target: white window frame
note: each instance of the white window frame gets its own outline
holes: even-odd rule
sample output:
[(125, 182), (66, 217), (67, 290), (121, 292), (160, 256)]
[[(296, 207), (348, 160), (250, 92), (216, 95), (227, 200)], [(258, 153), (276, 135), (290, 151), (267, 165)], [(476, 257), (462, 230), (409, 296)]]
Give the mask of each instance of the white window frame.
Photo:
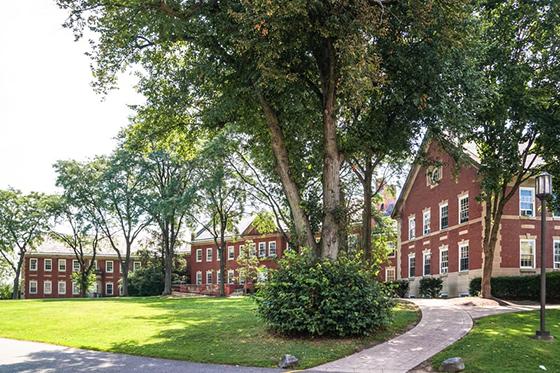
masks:
[(396, 244), (393, 242), (389, 242), (387, 243), (388, 253), (388, 258), (395, 258), (396, 256)]
[[(422, 258), (422, 270), (423, 276), (430, 276), (432, 271), (431, 260), (431, 252), (424, 252)], [(426, 273), (426, 258), (429, 257), (429, 261), (430, 273)]]
[(73, 281), (72, 284), (72, 294), (75, 295), (79, 295), (80, 293), (79, 287), (78, 283)]
[(276, 257), (277, 255), (277, 245), (276, 241), (272, 241), (268, 242), (268, 256), (271, 257)]
[(196, 285), (202, 285), (202, 273), (201, 271), (197, 271), (196, 273), (196, 277), (195, 282), (196, 280)]
[[(449, 228), (449, 207), (448, 203), (444, 203), (439, 206), (439, 229), (441, 230)], [(442, 221), (443, 217), (442, 213), (443, 209), (443, 208), (447, 208), (447, 226), (445, 227), (443, 227)]]
[(416, 238), (415, 232), (416, 232), (415, 216), (413, 216), (408, 218), (408, 239), (411, 240)]
[[(44, 271), (47, 272), (51, 272), (52, 270), (52, 259), (48, 258), (45, 258), (44, 261)], [(50, 267), (51, 268), (47, 269), (47, 263), (51, 264), (50, 265)]]
[[(38, 258), (30, 258), (29, 266), (29, 270), (32, 271), (37, 271), (38, 269)], [(34, 264), (34, 265), (32, 264), (33, 262)]]
[[(29, 283), (29, 294), (37, 294), (38, 288), (38, 284), (36, 280), (30, 280)], [(34, 287), (34, 292), (33, 290)]]
[(72, 272), (80, 272), (80, 264), (78, 260), (77, 259), (73, 259), (72, 262)]
[(195, 258), (198, 263), (202, 262), (202, 255), (203, 257), (202, 249), (200, 248), (198, 249), (196, 249), (196, 258)]
[[(534, 187), (521, 187), (520, 186), (518, 196), (519, 194), (519, 216), (535, 217), (536, 202), (535, 189)], [(531, 214), (523, 214), (524, 211), (529, 211), (527, 210), (522, 208), (521, 203), (522, 205), (522, 196), (521, 198), (522, 191), (530, 191), (531, 193), (532, 199), (532, 203)]]
[(231, 269), (227, 271), (227, 284), (234, 284), (235, 282), (235, 274), (234, 270), (231, 270)]
[[(468, 222), (470, 218), (470, 201), (469, 196), (467, 193), (466, 195), (462, 195), (458, 197), (458, 223), (460, 224), (464, 224)], [(466, 216), (466, 220), (462, 222), (461, 215), (462, 211), (461, 202), (466, 199), (468, 202), (467, 201)]]
[[(458, 246), (458, 268), (459, 272), (467, 272), (469, 271), (470, 263), (470, 247), (468, 242), (463, 242), (465, 243), (460, 243)], [(465, 247), (468, 249), (466, 250), (467, 256), (466, 255), (467, 262), (467, 268), (465, 269), (461, 269), (461, 259), (462, 259), (466, 258), (462, 256), (462, 248), (466, 248)]]
[(221, 270), (218, 270), (216, 271), (217, 275), (217, 280), (216, 282), (218, 285), (221, 284)]
[(431, 230), (431, 210), (428, 210), (423, 212), (423, 235), (427, 235), (430, 234)]
[(257, 249), (255, 245), (254, 244), (249, 246), (249, 256), (252, 257), (252, 258), (257, 256)]
[[(58, 272), (66, 272), (66, 259), (58, 259), (57, 264), (58, 262)], [(61, 269), (61, 265), (62, 263), (62, 267)]]
[[(449, 271), (449, 251), (447, 246), (440, 248), (440, 256), (439, 260), (440, 274), (447, 274)], [(444, 264), (443, 258), (443, 254), (446, 253), (447, 258), (445, 262), (446, 262), (446, 266), (444, 268), (443, 264)]]
[[(386, 282), (391, 281), (395, 281), (396, 279), (396, 271), (395, 267), (386, 267), (385, 270), (385, 280)], [(390, 280), (389, 278), (389, 274), (388, 274), (391, 270), (392, 271), (392, 275)]]
[(560, 269), (560, 240), (556, 239), (554, 240), (553, 241), (553, 268), (556, 269)]
[(262, 241), (258, 243), (258, 256), (262, 258), (262, 257), (266, 257), (267, 253), (267, 246), (266, 242)]
[[(205, 281), (206, 279), (206, 284), (212, 284), (213, 282), (213, 275), (211, 270), (207, 270), (209, 271), (206, 271), (206, 276)], [(207, 280), (210, 279), (210, 281)]]
[(133, 264), (133, 271), (135, 271), (141, 268), (141, 262), (139, 261), (134, 261)]
[[(416, 277), (416, 261), (415, 254), (413, 254), (408, 256), (408, 278), (412, 278)], [(411, 259), (414, 259), (414, 273), (411, 273)]]
[(242, 252), (244, 252), (245, 245), (239, 245), (239, 252), (238, 256), (241, 255)]
[[(114, 295), (114, 283), (112, 282), (106, 282), (105, 285), (105, 295), (110, 295), (110, 296)], [(109, 285), (111, 286), (111, 292), (108, 291)]]
[[(50, 280), (45, 280), (43, 283), (43, 294), (47, 295), (51, 295), (52, 293), (52, 281)], [(49, 285), (49, 289), (47, 292), (47, 283)]]
[[(105, 269), (106, 273), (113, 273), (114, 271), (114, 262), (111, 260), (106, 260), (105, 263)], [(111, 268), (109, 271), (109, 263), (111, 263)]]
[[(58, 281), (58, 287), (57, 285), (58, 295), (65, 295), (67, 294), (66, 281)], [(62, 284), (62, 288), (61, 290), (61, 286)]]
[[(536, 267), (536, 239), (532, 238), (530, 239), (520, 239), (519, 244), (519, 251), (520, 257), (519, 268), (522, 269), (535, 269)], [(532, 243), (532, 266), (523, 266), (521, 265), (522, 259), (522, 251), (521, 253), (522, 248), (521, 247), (524, 242), (528, 243)]]
[(98, 261), (96, 260), (98, 259), (94, 260), (94, 267), (96, 271), (99, 270)]
[(228, 260), (235, 260), (235, 247), (233, 246), (228, 246)]
[(213, 248), (207, 248), (206, 251), (206, 262), (212, 262), (213, 260)]

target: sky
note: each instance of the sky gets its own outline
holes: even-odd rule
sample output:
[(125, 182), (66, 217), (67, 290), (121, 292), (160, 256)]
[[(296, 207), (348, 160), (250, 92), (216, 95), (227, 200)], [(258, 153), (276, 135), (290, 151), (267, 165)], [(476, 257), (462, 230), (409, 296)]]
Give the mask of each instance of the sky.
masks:
[(71, 31), (62, 27), (67, 14), (57, 7), (54, 0), (34, 0), (30, 1), (3, 1), (0, 13), (0, 188), (14, 187), (25, 192), (36, 191), (47, 193), (56, 193), (55, 181), (56, 177), (52, 167), (55, 161), (65, 159), (84, 160), (99, 154), (109, 154), (116, 144), (115, 138), (121, 128), (127, 125), (132, 112), (127, 105), (142, 103), (142, 99), (133, 89), (135, 79), (129, 75), (122, 76), (119, 90), (109, 93), (106, 97), (96, 94), (91, 87), (92, 78), (89, 58), (83, 54), (90, 48), (85, 40), (76, 42)]

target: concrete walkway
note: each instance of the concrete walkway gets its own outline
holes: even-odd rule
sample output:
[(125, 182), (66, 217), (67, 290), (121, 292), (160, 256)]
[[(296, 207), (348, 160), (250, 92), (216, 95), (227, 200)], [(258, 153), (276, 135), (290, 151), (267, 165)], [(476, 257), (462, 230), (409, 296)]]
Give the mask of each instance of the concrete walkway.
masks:
[(238, 373), (243, 372), (258, 373), (281, 372), (275, 369), (252, 368), (221, 365), (193, 363), (189, 362), (133, 356), (129, 355), (100, 352), (78, 349), (33, 342), (21, 341), (0, 338), (0, 373), (27, 372), (94, 372), (101, 371), (108, 373), (147, 372), (168, 373), (186, 372), (199, 373)]

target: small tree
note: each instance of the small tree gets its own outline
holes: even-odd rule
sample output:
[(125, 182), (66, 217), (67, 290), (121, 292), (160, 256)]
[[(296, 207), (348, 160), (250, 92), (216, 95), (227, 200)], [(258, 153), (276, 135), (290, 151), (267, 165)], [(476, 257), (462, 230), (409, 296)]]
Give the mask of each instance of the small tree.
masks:
[(239, 282), (243, 281), (244, 289), (244, 293), (247, 294), (248, 290), (248, 285), (249, 281), (254, 284), (257, 280), (259, 272), (262, 271), (261, 260), (256, 254), (256, 248), (255, 243), (251, 240), (245, 242), (244, 246), (242, 248), (236, 261), (238, 270), (238, 278)]

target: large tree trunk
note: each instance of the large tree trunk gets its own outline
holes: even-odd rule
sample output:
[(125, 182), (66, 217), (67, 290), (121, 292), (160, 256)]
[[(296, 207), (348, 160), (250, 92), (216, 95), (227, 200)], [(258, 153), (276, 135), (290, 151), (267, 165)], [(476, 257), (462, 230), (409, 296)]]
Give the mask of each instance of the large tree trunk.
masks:
[(170, 235), (169, 229), (166, 227), (163, 232), (163, 244), (164, 248), (163, 253), (164, 275), (164, 289), (162, 295), (171, 295), (172, 291), (172, 281), (173, 259), (173, 250), (171, 246)]
[(492, 276), (494, 256), (502, 217), (504, 204), (503, 200), (497, 201), (489, 197), (485, 199), (486, 204), (485, 209), (486, 212), (483, 245), (484, 260), (483, 265), (483, 270), (481, 282), (481, 297), (488, 299), (492, 298), (491, 280)]
[(220, 296), (225, 296), (225, 272), (226, 268), (225, 265), (226, 260), (225, 256), (226, 248), (225, 242), (221, 244), (218, 255), (220, 255), (220, 280), (219, 278), (220, 284)]
[(280, 179), (284, 193), (289, 204), (297, 237), (295, 238), (295, 242), (300, 246), (306, 246), (317, 252), (317, 244), (308, 217), (304, 211), (302, 205), (301, 197), (297, 186), (291, 175), (288, 154), (282, 130), (275, 112), (271, 106), (259, 91), (258, 93), (259, 101), (265, 117), (271, 138), (272, 149), (275, 159), (275, 165), (276, 171)]
[(323, 142), (324, 146), (323, 165), (323, 205), (324, 213), (321, 236), (321, 241), (322, 257), (333, 259), (337, 258), (340, 243), (339, 238), (339, 217), (343, 213), (340, 201), (340, 154), (338, 150), (337, 137), (336, 116), (335, 112), (336, 108), (336, 74), (335, 70), (336, 60), (336, 56), (333, 44), (330, 40), (325, 40), (321, 49), (318, 59), (318, 63), (321, 73), (323, 88)]
[(371, 225), (372, 211), (372, 188), (373, 168), (371, 159), (367, 159), (364, 171), (363, 186), (363, 194), (364, 204), (362, 212), (361, 246), (364, 251), (364, 256), (366, 261), (370, 261), (372, 258), (372, 229)]
[(21, 257), (18, 262), (17, 269), (16, 267), (15, 275), (13, 283), (13, 288), (12, 299), (19, 299), (19, 285), (20, 281), (21, 269), (23, 264), (23, 260), (24, 256), (20, 255)]
[(121, 261), (121, 267), (122, 285), (123, 293), (122, 291), (122, 296), (128, 296), (128, 275), (129, 271), (130, 255), (130, 245), (127, 245), (127, 253), (124, 261)]

